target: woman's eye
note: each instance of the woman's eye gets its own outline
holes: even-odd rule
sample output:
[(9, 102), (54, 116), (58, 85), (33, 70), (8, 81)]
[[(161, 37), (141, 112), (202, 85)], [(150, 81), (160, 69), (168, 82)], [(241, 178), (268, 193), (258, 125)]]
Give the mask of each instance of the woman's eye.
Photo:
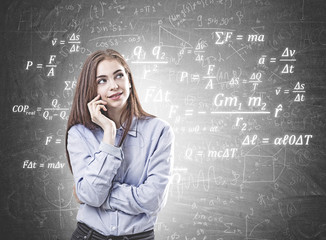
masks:
[(98, 82), (98, 84), (101, 84), (106, 82), (106, 79), (99, 79)]
[(117, 77), (118, 79), (123, 77), (124, 76), (123, 73), (120, 73), (116, 75), (116, 79)]

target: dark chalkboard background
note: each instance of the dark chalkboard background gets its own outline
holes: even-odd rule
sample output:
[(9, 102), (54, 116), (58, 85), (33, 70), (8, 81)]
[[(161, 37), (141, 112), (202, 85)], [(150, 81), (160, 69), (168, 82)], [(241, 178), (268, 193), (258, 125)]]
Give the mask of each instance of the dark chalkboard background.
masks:
[(130, 65), (143, 106), (147, 111), (164, 119), (172, 125), (176, 136), (175, 167), (167, 205), (160, 214), (155, 230), (158, 239), (226, 240), (305, 239), (326, 239), (326, 161), (325, 156), (326, 70), (326, 2), (322, 0), (244, 0), (117, 1), (65, 1), (1, 1), (1, 56), (1, 126), (0, 223), (1, 239), (69, 239), (76, 225), (77, 204), (72, 195), (73, 181), (65, 158), (64, 135), (74, 89), (81, 65), (89, 53), (99, 49), (112, 48), (122, 53)]

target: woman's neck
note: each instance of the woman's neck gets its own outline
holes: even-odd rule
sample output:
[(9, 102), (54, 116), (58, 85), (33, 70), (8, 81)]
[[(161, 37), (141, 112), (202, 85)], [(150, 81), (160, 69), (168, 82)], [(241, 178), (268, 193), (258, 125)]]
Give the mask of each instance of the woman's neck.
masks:
[(119, 127), (120, 129), (120, 121), (121, 111), (117, 111), (114, 109), (108, 109), (108, 114), (107, 114), (110, 119), (115, 122), (117, 130)]

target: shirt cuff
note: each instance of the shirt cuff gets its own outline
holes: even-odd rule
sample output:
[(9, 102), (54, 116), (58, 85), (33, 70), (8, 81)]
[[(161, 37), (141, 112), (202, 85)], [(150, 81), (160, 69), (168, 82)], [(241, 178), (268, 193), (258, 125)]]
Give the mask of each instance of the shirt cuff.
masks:
[(104, 143), (102, 140), (99, 147), (99, 150), (109, 154), (121, 160), (122, 160), (124, 156), (123, 157), (123, 152), (121, 148), (120, 147), (116, 147), (110, 144)]

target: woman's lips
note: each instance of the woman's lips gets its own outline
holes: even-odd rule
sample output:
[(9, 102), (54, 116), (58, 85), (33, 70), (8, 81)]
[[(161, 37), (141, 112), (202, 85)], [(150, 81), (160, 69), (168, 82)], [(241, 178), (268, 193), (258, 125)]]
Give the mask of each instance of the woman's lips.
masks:
[(122, 94), (122, 92), (114, 94), (110, 96), (109, 97), (109, 98), (114, 100), (119, 99)]

